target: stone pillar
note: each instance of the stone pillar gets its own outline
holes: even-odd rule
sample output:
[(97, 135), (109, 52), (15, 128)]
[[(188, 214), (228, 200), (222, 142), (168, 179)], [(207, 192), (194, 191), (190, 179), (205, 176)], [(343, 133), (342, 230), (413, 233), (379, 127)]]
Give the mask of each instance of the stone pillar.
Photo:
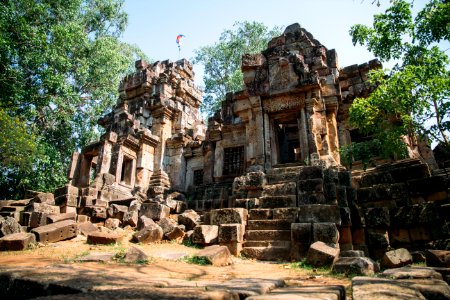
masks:
[(204, 155), (204, 164), (203, 183), (205, 184), (212, 183), (213, 181), (214, 169), (215, 161), (214, 163), (215, 153), (215, 142), (214, 142), (209, 141), (205, 142), (203, 147)]
[(148, 186), (149, 182), (154, 170), (154, 160), (155, 146), (156, 148), (160, 140), (155, 136), (154, 136), (149, 132), (143, 132), (141, 136), (140, 147), (137, 155), (136, 176), (136, 181), (135, 185), (139, 187), (143, 190)]
[(326, 113), (327, 129), (327, 133), (328, 147), (329, 153), (338, 164), (340, 164), (339, 144), (337, 127), (336, 116), (336, 112), (334, 109)]
[(299, 137), (300, 148), (301, 154), (301, 160), (304, 161), (309, 158), (309, 148), (308, 141), (307, 124), (307, 120), (305, 111), (305, 107), (302, 107), (300, 111), (300, 115), (298, 119)]
[[(263, 118), (265, 117), (262, 112), (262, 109), (263, 108), (259, 107), (252, 110), (255, 118), (251, 122), (254, 127), (255, 134), (253, 142), (254, 146), (254, 151), (253, 153), (256, 160), (255, 159), (255, 164), (257, 164), (263, 166), (264, 162), (264, 128), (263, 123), (264, 125)], [(266, 139), (268, 139), (268, 136), (266, 136)]]
[(184, 191), (186, 176), (186, 161), (183, 155), (183, 147), (186, 143), (183, 141), (174, 141), (172, 140), (167, 143), (167, 149), (169, 152), (169, 165), (167, 171), (171, 184), (171, 188), (180, 191)]
[(110, 171), (112, 154), (113, 144), (117, 142), (117, 134), (114, 132), (108, 132), (108, 133), (104, 135), (102, 140), (104, 141), (102, 147), (99, 152), (97, 163), (96, 173), (98, 174), (107, 173)]

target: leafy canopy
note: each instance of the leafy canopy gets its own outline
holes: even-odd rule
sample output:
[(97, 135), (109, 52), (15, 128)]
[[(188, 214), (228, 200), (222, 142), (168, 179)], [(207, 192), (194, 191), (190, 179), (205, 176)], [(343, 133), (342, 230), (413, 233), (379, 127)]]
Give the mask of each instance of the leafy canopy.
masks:
[(276, 26), (271, 29), (267, 28), (263, 23), (243, 21), (234, 23), (233, 28), (225, 30), (220, 35), (219, 41), (211, 45), (205, 46), (196, 50), (193, 62), (204, 65), (204, 76), (205, 92), (202, 109), (208, 115), (212, 115), (220, 106), (220, 102), (225, 99), (226, 93), (240, 90), (244, 87), (243, 76), (241, 70), (242, 55), (247, 53), (250, 54), (258, 53), (265, 49), (268, 43), (272, 38), (281, 34), (281, 28)]
[[(65, 172), (72, 152), (97, 138), (99, 131), (96, 124), (97, 118), (116, 102), (118, 82), (132, 67), (136, 58), (144, 56), (137, 47), (121, 42), (119, 38), (127, 23), (127, 16), (123, 11), (123, 0), (40, 0), (6, 0), (0, 2), (0, 107), (2, 115), (0, 128), (10, 128), (11, 134), (23, 137), (22, 142), (29, 139), (29, 143), (9, 143), (7, 157), (12, 153), (27, 153), (27, 162), (0, 158), (0, 198), (17, 196), (24, 189), (50, 190), (65, 182)], [(21, 125), (10, 127), (11, 121)]]
[[(345, 160), (350, 161), (354, 158), (366, 159), (377, 152), (386, 157), (401, 157), (406, 155), (406, 146), (401, 138), (406, 136), (414, 140), (416, 133), (429, 137), (434, 141), (449, 144), (448, 133), (450, 126), (450, 81), (449, 60), (447, 54), (439, 48), (437, 43), (450, 40), (450, 2), (446, 0), (431, 0), (414, 16), (412, 12), (413, 2), (402, 0), (391, 0), (391, 5), (384, 13), (375, 15), (372, 27), (358, 24), (353, 26), (350, 31), (354, 44), (362, 44), (383, 62), (394, 59), (400, 61), (390, 70), (377, 70), (372, 72), (369, 77), (370, 82), (379, 85), (369, 97), (355, 99), (350, 110), (350, 122), (363, 133), (375, 137), (368, 145), (352, 145), (343, 150)], [(372, 153), (366, 149), (376, 149)]]

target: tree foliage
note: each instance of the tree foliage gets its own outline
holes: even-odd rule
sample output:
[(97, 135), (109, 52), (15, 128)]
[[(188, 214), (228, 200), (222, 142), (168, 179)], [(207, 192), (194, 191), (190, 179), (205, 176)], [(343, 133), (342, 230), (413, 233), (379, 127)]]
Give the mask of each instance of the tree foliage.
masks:
[(281, 34), (281, 27), (275, 27), (270, 29), (262, 23), (245, 21), (243, 22), (236, 22), (231, 29), (224, 30), (221, 34), (218, 42), (200, 48), (195, 51), (194, 63), (199, 63), (205, 66), (203, 81), (204, 79), (205, 91), (202, 110), (209, 115), (213, 114), (215, 110), (219, 108), (221, 100), (225, 99), (226, 93), (241, 90), (243, 87), (243, 76), (241, 70), (242, 55), (247, 53), (251, 54), (258, 53), (265, 49), (268, 43), (272, 38)]
[[(449, 40), (450, 32), (450, 2), (445, 0), (431, 0), (414, 16), (412, 12), (413, 3), (403, 0), (391, 0), (391, 6), (383, 13), (374, 16), (373, 26), (355, 25), (349, 30), (354, 44), (360, 44), (365, 46), (384, 62), (394, 59), (400, 61), (390, 70), (377, 70), (370, 73), (369, 80), (378, 86), (369, 97), (355, 99), (350, 110), (350, 122), (364, 134), (373, 135), (375, 143), (378, 143), (385, 157), (402, 156), (406, 154), (405, 144), (401, 140), (402, 135), (413, 137), (418, 134), (430, 137), (432, 141), (441, 142), (449, 145), (448, 134), (450, 127), (450, 72), (448, 66), (449, 62), (447, 54), (439, 48), (437, 43)], [(352, 146), (344, 151), (347, 156), (357, 155), (355, 150), (356, 146)]]
[[(6, 120), (8, 115), (15, 122), (21, 121), (36, 146), (28, 149), (30, 163), (28, 169), (22, 164), (11, 164), (1, 160), (0, 197), (16, 196), (20, 189), (30, 189), (51, 190), (65, 181), (65, 171), (69, 162), (71, 153), (95, 139), (99, 132), (96, 126), (97, 118), (115, 103), (117, 96), (117, 87), (122, 76), (128, 72), (136, 59), (143, 56), (137, 47), (121, 42), (119, 38), (127, 23), (127, 15), (122, 11), (123, 0), (74, 0), (70, 1), (56, 0), (6, 0), (0, 2), (0, 108), (5, 115), (0, 121)], [(9, 129), (19, 136), (23, 136), (23, 125)], [(13, 144), (9, 151), (20, 153), (23, 149), (17, 144)], [(1, 123), (3, 129), (9, 123)]]

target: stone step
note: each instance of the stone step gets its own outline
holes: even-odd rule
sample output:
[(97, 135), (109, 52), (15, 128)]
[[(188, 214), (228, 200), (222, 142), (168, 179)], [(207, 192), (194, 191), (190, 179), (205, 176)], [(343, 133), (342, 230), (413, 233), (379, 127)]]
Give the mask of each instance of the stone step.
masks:
[(287, 247), (287, 248), (291, 247), (291, 243), (290, 241), (270, 240), (267, 240), (263, 241), (248, 241), (244, 242), (243, 247)]
[(304, 166), (295, 166), (293, 167), (286, 167), (274, 168), (267, 171), (267, 176), (266, 176), (268, 184), (272, 184), (281, 183), (285, 182), (292, 181), (294, 182), (298, 180), (298, 177), (300, 172), (303, 167)]
[(291, 239), (291, 230), (246, 230), (245, 237), (246, 241), (258, 241), (273, 240), (277, 240), (290, 241)]
[(249, 209), (249, 220), (287, 220), (291, 222), (296, 222), (298, 217), (298, 209), (300, 208), (294, 207), (283, 207), (279, 208), (265, 208)]
[(297, 185), (295, 181), (291, 181), (282, 183), (274, 184), (269, 184), (264, 186), (262, 196), (269, 196), (290, 195), (296, 195), (297, 193)]
[(277, 208), (292, 207), (296, 207), (297, 205), (297, 199), (296, 195), (283, 195), (282, 197), (280, 193), (280, 196), (264, 196), (259, 199), (259, 207), (262, 208)]
[(249, 220), (247, 226), (247, 230), (290, 230), (291, 228), (291, 222), (288, 220), (283, 220), (275, 219), (273, 220)]
[(290, 260), (290, 247), (281, 247), (273, 246), (271, 247), (246, 247), (241, 251), (241, 255), (246, 257), (260, 260), (271, 261), (278, 261), (282, 260), (286, 261)]
[(298, 217), (299, 223), (317, 223), (330, 222), (339, 225), (341, 224), (340, 208), (336, 205), (326, 205), (316, 204), (314, 205), (303, 205), (299, 207), (298, 213)]

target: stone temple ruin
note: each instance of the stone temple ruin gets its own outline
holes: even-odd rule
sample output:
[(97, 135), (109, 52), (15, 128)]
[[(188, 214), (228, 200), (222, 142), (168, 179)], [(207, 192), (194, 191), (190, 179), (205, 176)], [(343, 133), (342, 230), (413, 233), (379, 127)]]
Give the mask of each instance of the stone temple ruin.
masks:
[[(382, 67), (378, 60), (340, 68), (335, 49), (329, 50), (298, 24), (292, 24), (280, 37), (274, 38), (262, 53), (243, 56), (242, 67), (245, 87), (243, 91), (227, 95), (220, 110), (205, 125), (198, 110), (202, 102), (202, 92), (194, 85), (192, 65), (186, 60), (157, 62), (152, 64), (136, 61), (136, 72), (124, 78), (119, 88), (119, 99), (110, 113), (98, 120), (106, 132), (99, 141), (89, 145), (73, 155), (68, 174), (69, 183), (52, 194), (34, 194), (20, 206), (11, 202), (2, 204), (1, 215), (14, 217), (43, 241), (52, 241), (51, 235), (60, 220), (71, 219), (72, 233), (75, 220), (135, 227), (147, 217), (159, 223), (157, 235), (138, 233), (135, 240), (148, 241), (165, 236), (170, 239), (191, 237), (194, 243), (224, 245), (233, 253), (264, 260), (308, 258), (312, 264), (329, 262), (329, 252), (321, 252), (320, 259), (314, 258), (312, 245), (346, 251), (360, 250), (365, 255), (379, 260), (391, 249), (406, 247), (411, 250), (421, 249), (449, 239), (450, 203), (448, 196), (449, 180), (442, 171), (433, 169), (437, 166), (429, 149), (416, 141), (409, 141), (411, 159), (395, 162), (386, 162), (366, 171), (358, 170), (352, 172), (341, 166), (339, 148), (359, 139), (358, 132), (348, 123), (348, 110), (354, 98), (367, 96), (375, 87), (367, 82), (368, 71)], [(146, 223), (148, 229), (158, 225)], [(168, 219), (170, 213), (178, 217)]]

